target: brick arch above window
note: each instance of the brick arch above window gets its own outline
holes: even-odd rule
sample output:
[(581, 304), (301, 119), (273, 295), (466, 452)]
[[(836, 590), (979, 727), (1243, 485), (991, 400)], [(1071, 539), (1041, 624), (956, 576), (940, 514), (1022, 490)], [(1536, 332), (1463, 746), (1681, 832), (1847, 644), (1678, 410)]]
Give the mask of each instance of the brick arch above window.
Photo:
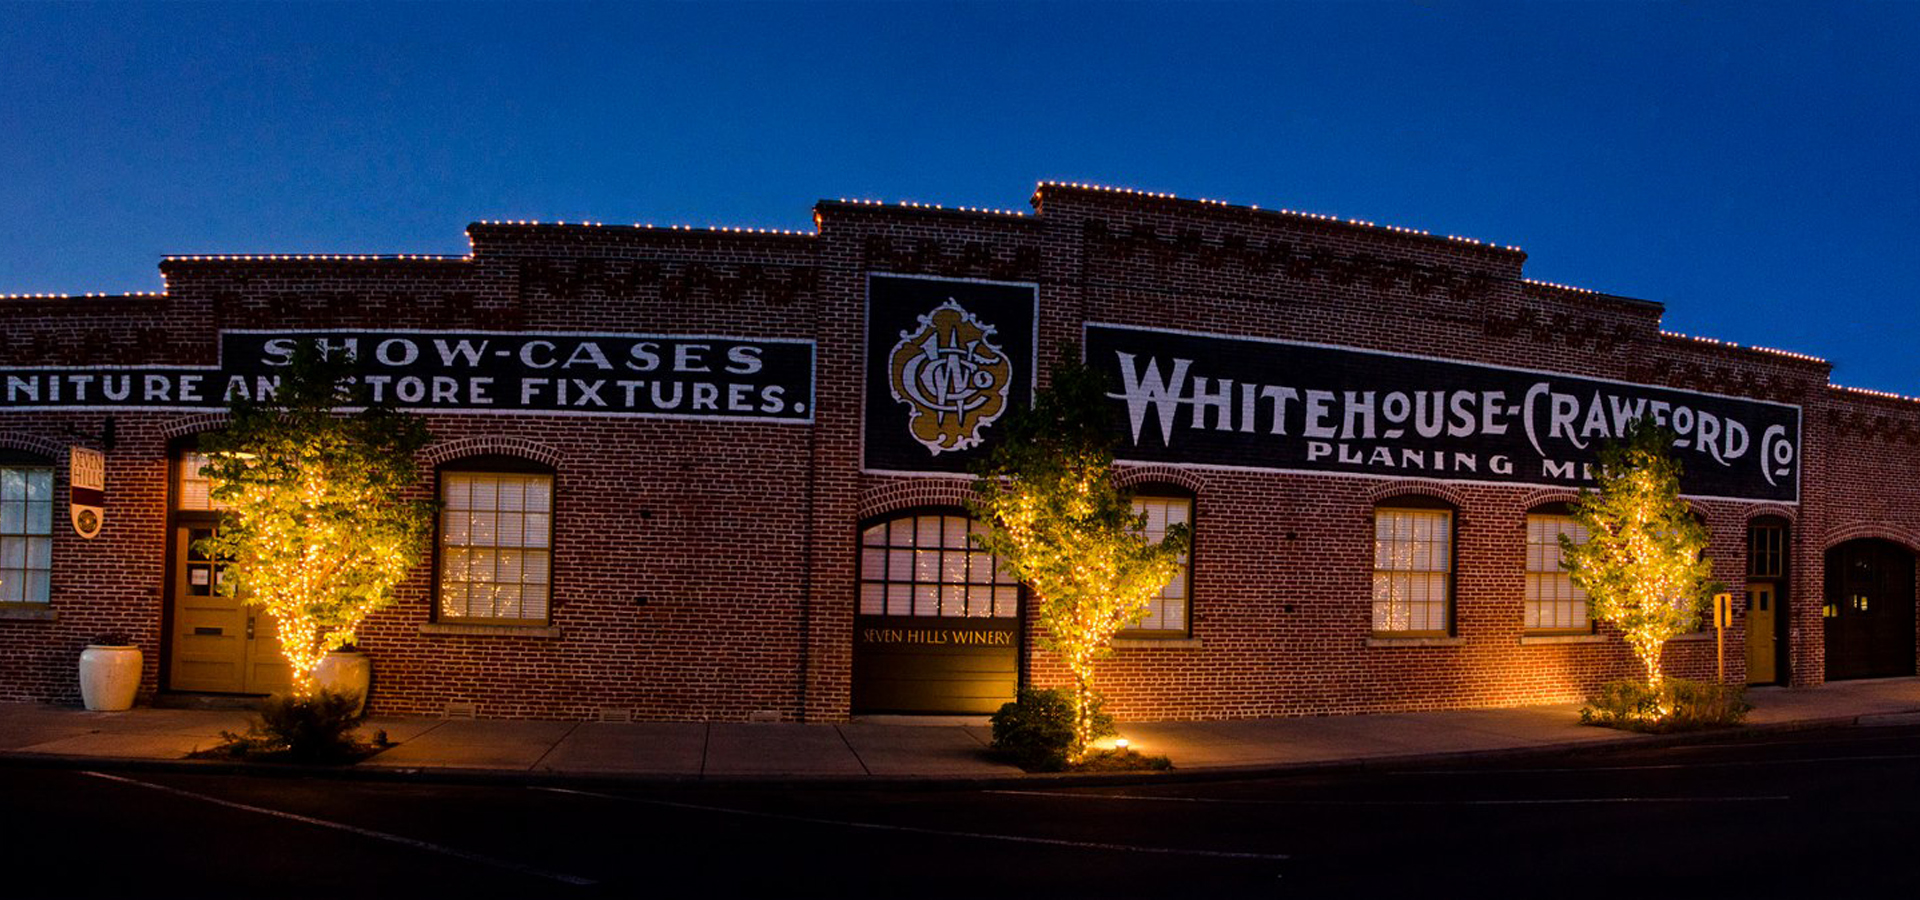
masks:
[(52, 439), (15, 432), (0, 432), (0, 450), (15, 450), (44, 456), (56, 466), (61, 465), (67, 455), (68, 445)]
[(453, 440), (432, 445), (422, 452), (421, 463), (430, 468), (467, 457), (495, 455), (504, 455), (528, 459), (556, 469), (560, 466), (562, 455), (558, 450), (544, 444), (522, 438), (503, 436), (487, 436)]
[(227, 413), (203, 413), (186, 416), (167, 421), (161, 428), (161, 436), (167, 440), (195, 435), (224, 428), (232, 419)]
[(1797, 511), (1793, 508), (1779, 505), (1767, 504), (1760, 504), (1748, 508), (1744, 515), (1744, 521), (1750, 523), (1758, 519), (1769, 517), (1774, 517), (1782, 519), (1791, 524), (1797, 522)]
[(1563, 488), (1545, 488), (1532, 491), (1524, 495), (1519, 506), (1522, 511), (1530, 511), (1553, 504), (1570, 504), (1580, 497), (1580, 491)]
[(1413, 497), (1425, 497), (1443, 501), (1460, 510), (1467, 505), (1465, 496), (1452, 487), (1440, 482), (1428, 480), (1393, 481), (1369, 491), (1367, 501), (1370, 506), (1391, 506), (1394, 498)]
[(1200, 493), (1203, 481), (1193, 470), (1165, 465), (1116, 466), (1115, 483), (1121, 488), (1131, 490), (1170, 485), (1195, 495)]
[(1822, 549), (1828, 550), (1848, 541), (1865, 538), (1881, 539), (1901, 545), (1910, 551), (1920, 553), (1920, 533), (1885, 522), (1860, 522), (1841, 526), (1831, 529), (1823, 536)]
[(946, 507), (964, 511), (967, 501), (973, 497), (972, 479), (934, 478), (903, 481), (892, 481), (866, 489), (860, 497), (857, 517), (862, 521), (895, 512), (932, 507)]

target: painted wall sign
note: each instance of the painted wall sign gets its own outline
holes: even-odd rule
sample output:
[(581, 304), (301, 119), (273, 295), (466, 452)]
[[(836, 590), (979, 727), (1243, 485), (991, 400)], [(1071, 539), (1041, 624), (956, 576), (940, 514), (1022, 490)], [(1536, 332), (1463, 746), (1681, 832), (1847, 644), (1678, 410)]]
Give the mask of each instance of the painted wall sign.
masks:
[(80, 367), (0, 369), (0, 409), (223, 409), (233, 398), (256, 398), (272, 392), (298, 344), (316, 341), (330, 353), (352, 354), (360, 377), (377, 401), (416, 411), (634, 416), (805, 423), (813, 421), (814, 342), (797, 339), (622, 334), (393, 331), (222, 331), (218, 366)]
[(1589, 378), (1318, 345), (1088, 323), (1084, 330), (1086, 359), (1111, 373), (1119, 391), (1111, 396), (1125, 419), (1118, 457), (1130, 461), (1357, 475), (1578, 487), (1589, 486), (1598, 448), (1636, 418), (1647, 415), (1676, 432), (1684, 493), (1699, 497), (1796, 503), (1799, 495), (1801, 410), (1796, 406)]
[(70, 518), (76, 533), (87, 539), (94, 539), (103, 527), (105, 466), (104, 455), (101, 451), (80, 447), (71, 447), (69, 460)]
[(875, 274), (869, 276), (866, 337), (865, 446), (864, 465), (868, 470), (965, 472), (1004, 415), (1030, 401), (1034, 372), (1037, 301), (1036, 285)]

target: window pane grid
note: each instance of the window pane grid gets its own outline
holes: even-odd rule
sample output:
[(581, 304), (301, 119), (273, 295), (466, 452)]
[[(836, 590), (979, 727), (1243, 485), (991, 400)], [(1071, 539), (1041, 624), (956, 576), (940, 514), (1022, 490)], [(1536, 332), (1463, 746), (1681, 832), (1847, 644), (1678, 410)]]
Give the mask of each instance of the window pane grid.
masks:
[(1755, 525), (1749, 533), (1748, 576), (1756, 578), (1777, 578), (1783, 576), (1785, 529), (1777, 525)]
[(51, 468), (0, 467), (0, 603), (49, 603), (50, 590), (53, 472)]
[(186, 452), (181, 455), (177, 468), (176, 509), (183, 511), (215, 511), (227, 509), (226, 504), (213, 501), (210, 496), (211, 482), (202, 472), (209, 459), (206, 454), (195, 452)]
[[(1179, 557), (1180, 570), (1149, 602), (1149, 610), (1145, 618), (1127, 631), (1150, 632), (1185, 632), (1188, 626), (1189, 588), (1191, 566), (1189, 553)], [(1185, 498), (1138, 497), (1133, 500), (1133, 513), (1146, 516), (1146, 525), (1143, 534), (1149, 541), (1157, 542), (1165, 538), (1169, 526), (1191, 522), (1192, 501)]]
[(1527, 554), (1525, 608), (1525, 629), (1535, 631), (1591, 631), (1586, 592), (1573, 583), (1569, 573), (1560, 567), (1563, 559), (1559, 538), (1564, 534), (1576, 543), (1584, 543), (1588, 536), (1586, 529), (1570, 516), (1531, 515), (1527, 519)]
[(968, 535), (981, 531), (983, 527), (964, 516), (920, 515), (904, 517), (865, 529), (862, 534), (859, 611), (864, 615), (969, 617), (1014, 617), (1017, 610), (1018, 585), (990, 554), (972, 548)]
[(527, 474), (446, 473), (442, 479), (440, 610), (444, 617), (546, 621), (549, 613), (551, 476)]
[(1372, 604), (1372, 628), (1377, 632), (1444, 633), (1448, 630), (1449, 582), (1451, 567), (1451, 512), (1436, 510), (1377, 509), (1375, 519), (1375, 535)]

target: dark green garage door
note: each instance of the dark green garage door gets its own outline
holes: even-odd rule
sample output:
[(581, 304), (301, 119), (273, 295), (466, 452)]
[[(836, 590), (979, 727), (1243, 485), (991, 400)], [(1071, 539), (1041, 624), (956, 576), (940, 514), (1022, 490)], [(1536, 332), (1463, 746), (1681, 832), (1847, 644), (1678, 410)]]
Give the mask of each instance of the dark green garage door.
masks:
[(854, 713), (990, 714), (1012, 699), (1018, 682), (1020, 589), (998, 566), (992, 556), (971, 547), (967, 535), (980, 527), (961, 514), (924, 511), (873, 523), (862, 529), (859, 607), (854, 627), (852, 704)]

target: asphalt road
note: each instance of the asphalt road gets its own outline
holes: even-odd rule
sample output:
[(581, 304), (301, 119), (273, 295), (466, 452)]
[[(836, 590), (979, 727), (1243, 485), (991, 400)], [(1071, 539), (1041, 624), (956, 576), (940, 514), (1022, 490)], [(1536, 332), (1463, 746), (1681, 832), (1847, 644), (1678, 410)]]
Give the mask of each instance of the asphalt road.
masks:
[(984, 791), (883, 791), (428, 784), (104, 770), (0, 768), (0, 851), (7, 863), (0, 898), (100, 896), (417, 897), (497, 896), (940, 897), (1240, 897), (1428, 895), (1555, 896), (1871, 896), (1920, 886), (1914, 856), (1920, 832), (1920, 727), (1790, 733), (1702, 746), (1614, 751), (1440, 767), (1332, 772), (1253, 780)]

